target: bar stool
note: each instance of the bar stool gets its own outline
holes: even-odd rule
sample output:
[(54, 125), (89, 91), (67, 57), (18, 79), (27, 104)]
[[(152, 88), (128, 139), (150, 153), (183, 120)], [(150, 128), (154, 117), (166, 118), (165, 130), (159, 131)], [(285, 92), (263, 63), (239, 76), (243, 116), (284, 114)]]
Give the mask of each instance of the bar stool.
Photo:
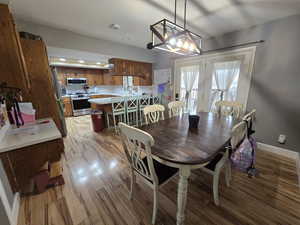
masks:
[(138, 120), (139, 122), (138, 116), (139, 106), (138, 108), (139, 102), (139, 101), (138, 97), (127, 97), (126, 100), (126, 114), (127, 124), (129, 125), (133, 125), (138, 127)]
[(107, 124), (108, 128), (111, 128), (110, 123), (110, 117), (112, 117), (113, 122), (113, 126), (115, 130), (116, 134), (117, 132), (117, 123), (120, 122), (125, 122), (126, 124), (126, 103), (125, 98), (112, 98), (112, 111), (107, 113), (106, 112), (106, 116)]
[(150, 103), (151, 97), (148, 95), (143, 95), (139, 97), (139, 107), (138, 105), (139, 111), (139, 122), (142, 127), (143, 124), (143, 120), (144, 118), (143, 111), (145, 107), (150, 105)]

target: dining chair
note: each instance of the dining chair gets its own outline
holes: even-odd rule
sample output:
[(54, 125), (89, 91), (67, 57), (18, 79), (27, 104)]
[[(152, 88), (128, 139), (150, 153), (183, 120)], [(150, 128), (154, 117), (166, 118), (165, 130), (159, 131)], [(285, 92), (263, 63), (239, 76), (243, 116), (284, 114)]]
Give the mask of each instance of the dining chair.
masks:
[(144, 182), (152, 188), (154, 192), (152, 224), (155, 224), (158, 207), (158, 188), (165, 184), (173, 177), (177, 174), (178, 170), (177, 168), (173, 168), (160, 163), (152, 158), (151, 148), (154, 144), (154, 140), (152, 136), (146, 132), (136, 128), (132, 127), (120, 122), (119, 124), (120, 132), (123, 148), (130, 166), (131, 174), (130, 199), (132, 199), (134, 186), (136, 183), (136, 174)]
[(225, 116), (229, 116), (229, 115), (234, 117), (235, 118), (240, 118), (243, 109), (243, 105), (240, 103), (236, 101), (219, 101), (215, 103), (216, 109), (218, 114), (225, 115)]
[(162, 120), (164, 120), (164, 115), (165, 107), (163, 105), (155, 104), (153, 105), (147, 106), (145, 107), (143, 113), (144, 111), (145, 120), (146, 124), (152, 123), (156, 123), (157, 122), (161, 119)]
[(134, 97), (127, 97), (126, 100), (126, 121), (128, 125), (133, 125), (133, 124), (138, 127), (138, 120), (139, 122), (138, 115), (138, 107), (139, 101), (138, 97), (132, 96)]
[(142, 120), (144, 119), (143, 112), (145, 107), (150, 105), (150, 101), (151, 99), (149, 95), (143, 95), (139, 97), (139, 106), (138, 104), (139, 112), (139, 123), (142, 127), (144, 121)]
[(180, 115), (180, 113), (182, 113), (184, 109), (185, 105), (186, 104), (182, 101), (173, 101), (168, 103), (169, 113), (169, 118)]
[(111, 105), (111, 112), (107, 112), (106, 114), (107, 126), (109, 128), (111, 128), (110, 123), (110, 118), (112, 118), (114, 128), (116, 133), (117, 133), (117, 123), (120, 122), (126, 122), (126, 102), (125, 98), (116, 98), (118, 99), (114, 99)]
[(201, 170), (210, 174), (213, 176), (213, 193), (214, 201), (215, 205), (219, 206), (220, 203), (219, 198), (219, 182), (220, 174), (223, 168), (225, 167), (225, 178), (226, 184), (229, 188), (230, 184), (231, 176), (231, 163), (229, 159), (229, 154), (231, 149), (236, 149), (236, 148), (242, 141), (245, 138), (247, 130), (247, 126), (245, 122), (243, 121), (236, 125), (232, 128), (231, 135), (230, 146), (225, 147), (224, 151), (219, 153), (215, 156), (213, 160), (212, 160), (204, 167), (200, 168)]

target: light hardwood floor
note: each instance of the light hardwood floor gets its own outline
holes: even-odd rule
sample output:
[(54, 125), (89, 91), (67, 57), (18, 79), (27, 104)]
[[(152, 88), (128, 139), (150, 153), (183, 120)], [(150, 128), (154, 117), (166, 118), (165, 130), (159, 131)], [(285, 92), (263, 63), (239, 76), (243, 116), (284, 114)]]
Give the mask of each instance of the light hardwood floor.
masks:
[[(150, 225), (151, 223), (153, 191), (142, 182), (138, 181), (133, 200), (129, 201), (129, 169), (118, 137), (108, 132), (97, 134), (92, 131), (89, 115), (75, 118), (67, 118), (67, 124), (69, 133), (65, 141), (65, 154), (63, 158), (65, 185), (61, 187), (51, 189), (44, 193), (39, 195), (22, 198), (18, 225)], [(233, 171), (233, 179), (228, 189), (222, 176), (220, 186), (220, 207), (216, 207), (213, 202), (212, 189), (212, 177), (200, 171), (194, 171), (190, 179), (188, 194), (186, 225), (210, 224), (223, 225), (251, 224), (268, 225), (276, 224), (289, 225), (295, 225), (300, 224), (300, 190), (297, 184), (297, 178), (295, 162), (260, 150), (257, 155), (257, 167), (260, 172), (260, 177), (250, 179), (244, 174)], [(175, 224), (176, 214), (177, 184), (178, 178), (177, 176), (160, 190), (157, 224), (162, 225), (168, 225)]]

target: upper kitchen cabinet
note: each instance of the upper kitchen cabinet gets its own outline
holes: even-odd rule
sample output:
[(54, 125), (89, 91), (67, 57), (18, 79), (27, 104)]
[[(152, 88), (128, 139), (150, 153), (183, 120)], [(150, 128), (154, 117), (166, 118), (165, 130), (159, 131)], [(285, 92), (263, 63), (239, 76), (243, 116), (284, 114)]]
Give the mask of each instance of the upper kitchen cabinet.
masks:
[(109, 60), (109, 64), (114, 64), (114, 68), (109, 72), (111, 73), (113, 77), (132, 76), (134, 77), (134, 85), (137, 86), (151, 86), (152, 84), (152, 64), (150, 63), (141, 62), (122, 59), (117, 58), (113, 58)]
[(0, 64), (1, 78), (0, 82), (6, 82), (10, 86), (17, 87), (22, 90), (23, 99), (26, 101), (30, 99), (30, 82), (25, 61), (22, 49), (18, 32), (16, 30), (14, 21), (7, 5), (0, 4), (0, 56), (1, 60)]

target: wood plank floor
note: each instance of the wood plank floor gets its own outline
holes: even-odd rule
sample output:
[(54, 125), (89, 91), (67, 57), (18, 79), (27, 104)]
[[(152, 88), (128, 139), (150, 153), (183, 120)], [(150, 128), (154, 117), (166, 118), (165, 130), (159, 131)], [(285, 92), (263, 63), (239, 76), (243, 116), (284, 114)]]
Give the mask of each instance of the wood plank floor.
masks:
[[(65, 154), (63, 158), (64, 174), (66, 185), (49, 190), (43, 194), (22, 198), (18, 224), (24, 225), (151, 225), (152, 205), (152, 190), (143, 183), (138, 181), (133, 200), (129, 201), (129, 169), (118, 137), (108, 132), (99, 134), (92, 132), (89, 115), (75, 118), (68, 118), (67, 123), (69, 134), (65, 141)], [(260, 172), (260, 177), (250, 179), (246, 175), (234, 171), (231, 186), (227, 188), (222, 175), (220, 187), (220, 207), (216, 207), (213, 202), (212, 191), (212, 177), (201, 171), (194, 171), (190, 179), (187, 208), (186, 225), (210, 224), (221, 225), (253, 224), (266, 225), (278, 224), (287, 225), (295, 225), (300, 224), (300, 190), (297, 184), (297, 178), (295, 162), (285, 158), (265, 152), (259, 151), (257, 155), (257, 167)], [(162, 225), (168, 225), (175, 224), (176, 214), (177, 184), (178, 178), (177, 176), (160, 190), (157, 224)]]

